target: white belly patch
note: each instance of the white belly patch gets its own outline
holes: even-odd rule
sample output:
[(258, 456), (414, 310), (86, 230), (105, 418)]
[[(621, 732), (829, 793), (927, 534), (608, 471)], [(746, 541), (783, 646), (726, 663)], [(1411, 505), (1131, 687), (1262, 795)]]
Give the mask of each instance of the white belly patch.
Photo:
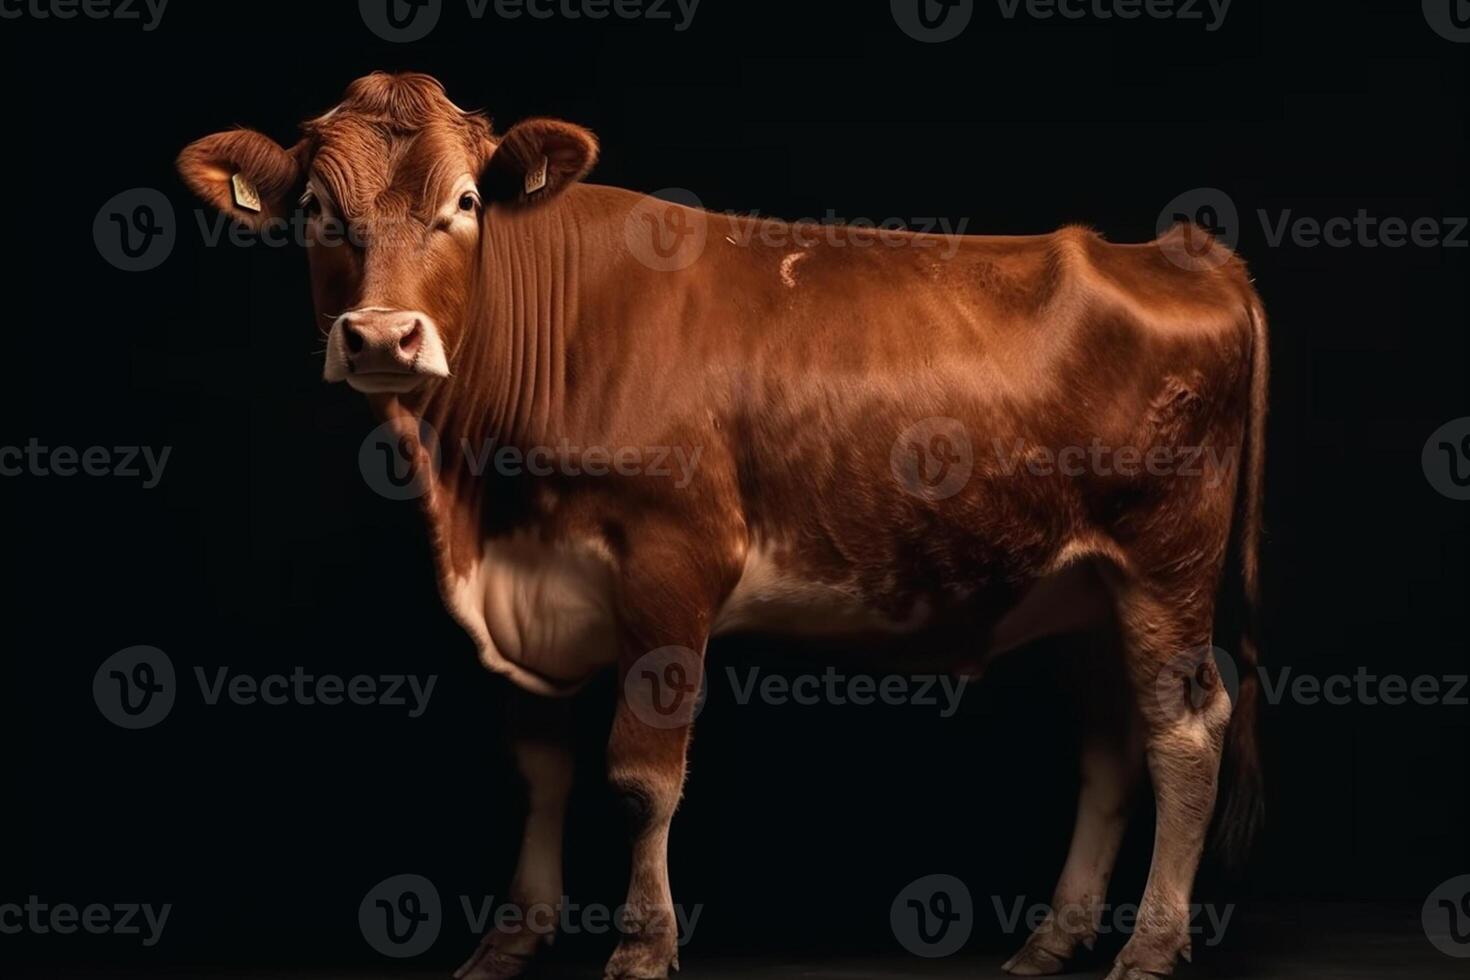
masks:
[(927, 603), (919, 601), (907, 618), (898, 621), (867, 604), (856, 588), (806, 579), (783, 568), (770, 547), (752, 544), (747, 553), (741, 578), (716, 617), (713, 633), (754, 631), (813, 636), (834, 636), (873, 632), (899, 634), (914, 632), (930, 622), (931, 610)]
[(485, 666), (531, 692), (543, 694), (567, 694), (601, 669), (616, 662), (617, 649), (611, 563), (604, 549), (594, 545), (545, 544), (529, 532), (485, 542), (479, 562), (467, 577), (452, 579), (446, 599), (451, 611), (478, 644)]

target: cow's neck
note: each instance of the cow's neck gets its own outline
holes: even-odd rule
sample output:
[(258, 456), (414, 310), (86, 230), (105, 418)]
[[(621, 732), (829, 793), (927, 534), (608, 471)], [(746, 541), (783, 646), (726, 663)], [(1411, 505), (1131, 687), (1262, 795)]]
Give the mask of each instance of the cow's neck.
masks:
[(517, 499), (523, 482), (499, 471), (496, 453), (517, 453), (522, 461), (536, 447), (553, 446), (564, 436), (568, 341), (575, 337), (581, 279), (578, 225), (558, 203), (523, 213), (505, 215), (493, 210), (484, 222), (479, 273), (468, 297), (469, 319), (452, 362), (453, 377), (435, 387), (422, 405), (404, 407), (431, 423), (441, 443), (442, 461), (436, 489), (424, 503), (442, 547), (440, 555), (460, 572), (479, 555), (479, 543), (490, 526), (515, 519), (525, 502)]
[(471, 302), (478, 322), (470, 330), (471, 341), (461, 360), (468, 395), (474, 402), (473, 418), (484, 430), (472, 435), (477, 443), (490, 439), (496, 445), (526, 450), (543, 444), (560, 430), (565, 393), (567, 339), (577, 316), (578, 275), (575, 225), (564, 220), (559, 207), (548, 207), (521, 214), (502, 215), (493, 211), (486, 222), (478, 293)]

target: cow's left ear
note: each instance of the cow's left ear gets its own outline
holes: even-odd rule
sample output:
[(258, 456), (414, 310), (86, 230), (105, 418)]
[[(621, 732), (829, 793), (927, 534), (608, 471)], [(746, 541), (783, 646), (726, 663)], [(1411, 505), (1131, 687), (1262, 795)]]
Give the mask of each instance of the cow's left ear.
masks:
[(503, 135), (484, 166), (479, 183), (482, 196), (486, 203), (513, 208), (533, 207), (551, 199), (586, 175), (596, 162), (598, 147), (596, 137), (587, 129), (559, 120), (539, 118), (519, 122)]

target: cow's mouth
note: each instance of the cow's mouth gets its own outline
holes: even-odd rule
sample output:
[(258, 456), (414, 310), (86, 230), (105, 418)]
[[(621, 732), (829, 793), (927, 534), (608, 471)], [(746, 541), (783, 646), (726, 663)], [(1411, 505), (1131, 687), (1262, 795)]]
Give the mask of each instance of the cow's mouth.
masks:
[(418, 388), (432, 376), (427, 374), (403, 372), (377, 372), (357, 373), (346, 374), (344, 379), (349, 386), (360, 392), (371, 394), (405, 394)]

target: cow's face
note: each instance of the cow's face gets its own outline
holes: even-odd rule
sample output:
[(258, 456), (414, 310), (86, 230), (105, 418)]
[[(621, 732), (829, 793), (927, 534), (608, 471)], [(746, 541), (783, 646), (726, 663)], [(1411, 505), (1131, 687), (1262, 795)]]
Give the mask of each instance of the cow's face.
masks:
[(318, 325), (327, 338), (324, 377), (370, 393), (404, 394), (451, 374), (463, 334), (476, 326), (470, 304), (485, 257), (480, 246), (485, 222), (513, 209), (539, 206), (582, 177), (596, 159), (596, 140), (585, 129), (554, 120), (528, 120), (497, 138), (485, 116), (457, 109), (429, 76), (375, 74), (353, 82), (340, 106), (304, 125), (305, 136), (289, 150), (257, 132), (240, 129), (209, 136), (188, 146), (178, 159), (181, 176), (205, 201), (250, 227), (300, 227), (308, 252)]

